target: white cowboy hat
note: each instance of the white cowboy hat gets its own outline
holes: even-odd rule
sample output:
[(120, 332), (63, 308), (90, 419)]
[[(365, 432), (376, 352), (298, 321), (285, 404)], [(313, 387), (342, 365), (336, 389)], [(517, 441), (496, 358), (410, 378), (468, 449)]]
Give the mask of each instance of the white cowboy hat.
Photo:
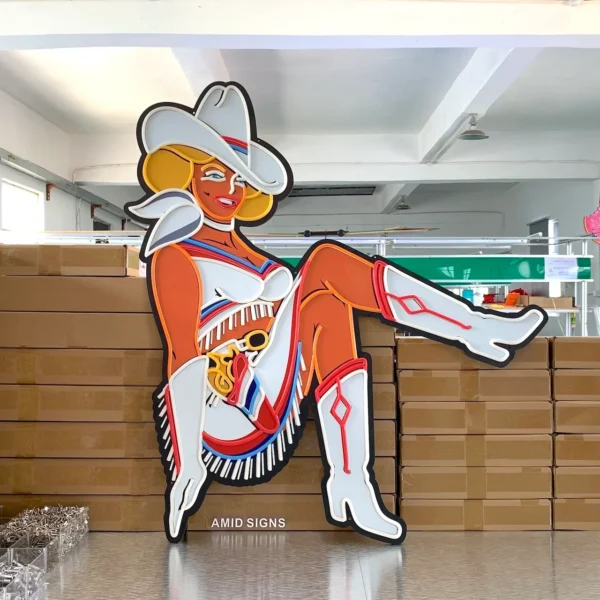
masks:
[(194, 115), (177, 107), (159, 106), (146, 115), (141, 126), (141, 139), (146, 152), (151, 153), (167, 145), (182, 145), (201, 150), (215, 157), (241, 176), (253, 187), (267, 194), (278, 195), (286, 189), (288, 182), (287, 171), (280, 159), (260, 143), (251, 139), (250, 117), (246, 98), (239, 88), (233, 85), (214, 84), (207, 90)]

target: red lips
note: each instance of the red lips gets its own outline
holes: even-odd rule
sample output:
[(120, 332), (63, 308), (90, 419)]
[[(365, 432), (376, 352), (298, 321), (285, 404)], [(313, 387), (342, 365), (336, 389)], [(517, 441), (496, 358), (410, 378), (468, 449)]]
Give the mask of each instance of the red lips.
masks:
[(228, 209), (232, 209), (236, 208), (240, 200), (232, 196), (219, 196), (215, 198), (215, 202), (223, 208)]

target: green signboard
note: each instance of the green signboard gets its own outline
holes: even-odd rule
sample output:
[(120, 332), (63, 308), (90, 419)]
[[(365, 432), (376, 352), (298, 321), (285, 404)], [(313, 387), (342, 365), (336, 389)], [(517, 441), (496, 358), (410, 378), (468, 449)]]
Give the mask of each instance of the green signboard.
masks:
[[(526, 256), (507, 255), (503, 256), (415, 256), (387, 257), (390, 261), (414, 272), (422, 277), (441, 284), (495, 284), (534, 281), (544, 281), (546, 277), (546, 258), (542, 256)], [(576, 273), (559, 279), (563, 281), (576, 280), (592, 280), (591, 257), (577, 257), (576, 262)], [(281, 257), (293, 266), (298, 264), (300, 258), (292, 257)]]

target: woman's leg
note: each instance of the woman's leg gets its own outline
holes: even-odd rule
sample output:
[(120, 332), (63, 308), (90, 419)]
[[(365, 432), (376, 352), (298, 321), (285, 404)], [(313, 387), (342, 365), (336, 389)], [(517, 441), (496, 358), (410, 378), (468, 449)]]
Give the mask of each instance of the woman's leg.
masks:
[(369, 392), (372, 383), (366, 359), (357, 357), (352, 308), (329, 291), (317, 290), (305, 297), (300, 312), (300, 334), (305, 362), (309, 367), (305, 372), (305, 388), (315, 377), (319, 383), (316, 392), (317, 407), (316, 416), (324, 452), (323, 459), (326, 475), (323, 485), (326, 511), (330, 521), (339, 525), (350, 524), (367, 534), (382, 540), (399, 543), (405, 535), (405, 525), (401, 519), (387, 511), (381, 502), (372, 470), (373, 454), (370, 423), (372, 419)]
[(202, 433), (204, 428), (205, 402), (208, 358), (201, 355), (198, 347), (197, 334), (200, 307), (202, 303), (202, 289), (197, 269), (186, 254), (176, 247), (167, 247), (157, 251), (153, 258), (150, 270), (152, 290), (160, 325), (167, 342), (167, 370), (168, 384), (157, 411), (159, 431), (159, 438), (162, 442), (162, 453), (170, 467), (167, 485), (165, 523), (166, 532), (171, 541), (179, 541), (185, 532), (188, 513), (204, 494), (208, 485), (206, 468), (202, 460)]
[(321, 244), (309, 256), (301, 272), (302, 284), (302, 299), (300, 311), (300, 337), (304, 362), (308, 367), (304, 375), (303, 386), (306, 393), (315, 377), (319, 383), (316, 392), (318, 422), (325, 453), (323, 460), (327, 475), (323, 487), (326, 498), (326, 510), (331, 521), (342, 525), (351, 519), (355, 527), (374, 537), (393, 542), (401, 542), (406, 531), (403, 521), (386, 511), (377, 492), (372, 468), (371, 409), (369, 402), (370, 376), (366, 360), (358, 357), (352, 311), (356, 309), (381, 314), (387, 319), (437, 337), (460, 342), (474, 354), (499, 363), (510, 359), (510, 353), (493, 342), (518, 344), (533, 335), (544, 319), (543, 313), (533, 311), (511, 319), (475, 312), (468, 305), (435, 287), (381, 261), (372, 261), (337, 245)]
[(474, 310), (470, 304), (443, 290), (381, 260), (373, 260), (358, 255), (343, 247), (328, 243), (319, 245), (311, 254), (305, 265), (303, 274), (305, 295), (320, 290), (327, 290), (353, 308), (378, 313), (388, 320), (420, 332), (427, 336), (459, 343), (463, 349), (482, 360), (501, 366), (509, 362), (513, 354), (505, 347), (517, 346), (529, 340), (541, 329), (546, 319), (545, 313), (536, 309), (527, 309), (512, 315), (492, 314)]

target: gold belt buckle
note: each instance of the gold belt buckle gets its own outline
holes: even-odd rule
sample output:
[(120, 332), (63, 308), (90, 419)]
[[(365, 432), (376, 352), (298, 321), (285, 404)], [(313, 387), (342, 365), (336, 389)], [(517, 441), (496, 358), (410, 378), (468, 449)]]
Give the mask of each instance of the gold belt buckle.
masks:
[(269, 342), (269, 335), (267, 331), (263, 330), (253, 330), (245, 335), (242, 340), (228, 345), (225, 351), (217, 352), (214, 351), (207, 354), (209, 361), (208, 376), (209, 382), (215, 391), (225, 397), (232, 391), (235, 381), (232, 371), (233, 358), (242, 351), (256, 352), (265, 348)]

